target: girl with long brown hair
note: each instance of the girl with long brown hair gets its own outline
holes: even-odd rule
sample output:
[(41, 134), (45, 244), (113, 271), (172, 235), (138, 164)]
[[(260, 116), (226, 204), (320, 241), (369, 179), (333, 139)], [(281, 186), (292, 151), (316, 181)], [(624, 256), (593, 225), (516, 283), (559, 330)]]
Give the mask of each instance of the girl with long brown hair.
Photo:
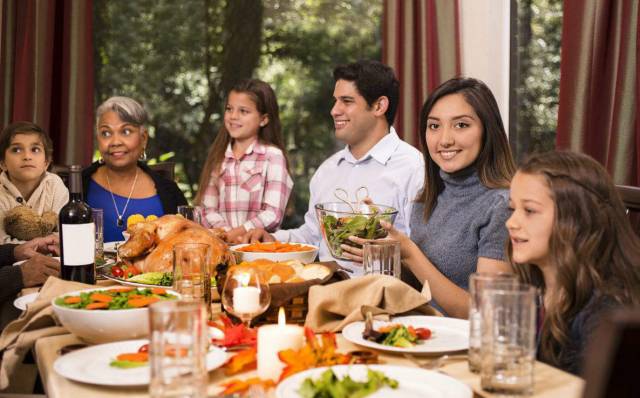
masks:
[(640, 268), (637, 263), (640, 256), (640, 240), (635, 234), (625, 213), (624, 206), (609, 176), (603, 167), (587, 155), (569, 152), (550, 152), (533, 155), (520, 167), (512, 180), (509, 203), (512, 213), (506, 224), (509, 232), (508, 257), (521, 280), (539, 287), (543, 295), (543, 315), (538, 357), (556, 366), (575, 373), (580, 370), (585, 344), (603, 312), (614, 307), (640, 303)]
[(238, 83), (228, 94), (224, 114), (224, 122), (209, 150), (208, 156), (200, 177), (199, 190), (194, 202), (204, 207), (205, 222), (211, 227), (222, 228), (227, 231), (227, 241), (236, 242), (250, 229), (262, 228), (268, 231), (275, 231), (282, 221), (286, 205), (294, 183), (289, 174), (282, 133), (277, 100), (273, 89), (266, 83), (257, 79), (248, 79)]

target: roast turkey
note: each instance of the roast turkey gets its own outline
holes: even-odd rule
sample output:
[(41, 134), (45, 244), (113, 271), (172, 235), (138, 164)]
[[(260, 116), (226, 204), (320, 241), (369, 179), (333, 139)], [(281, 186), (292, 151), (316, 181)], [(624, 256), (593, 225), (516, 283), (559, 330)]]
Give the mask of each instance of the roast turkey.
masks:
[(203, 243), (211, 246), (211, 257), (210, 261), (212, 268), (221, 263), (229, 264), (234, 262), (234, 257), (225, 244), (214, 232), (207, 229), (194, 222), (177, 215), (165, 215), (155, 220), (136, 223), (127, 229), (130, 236), (128, 240), (118, 248), (118, 255), (123, 261), (131, 263), (141, 272), (171, 272), (173, 267), (173, 246), (181, 243)]

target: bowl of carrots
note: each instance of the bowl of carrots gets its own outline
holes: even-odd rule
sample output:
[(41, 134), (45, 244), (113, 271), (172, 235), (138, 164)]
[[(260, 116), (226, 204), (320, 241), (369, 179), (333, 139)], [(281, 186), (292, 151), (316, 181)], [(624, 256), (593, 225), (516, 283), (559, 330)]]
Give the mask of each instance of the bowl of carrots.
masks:
[(241, 244), (230, 247), (231, 252), (235, 255), (238, 262), (248, 262), (260, 259), (265, 259), (276, 262), (280, 262), (292, 260), (297, 260), (305, 264), (313, 262), (316, 258), (319, 248), (316, 246), (304, 243), (277, 242), (260, 242), (248, 244)]
[(125, 286), (118, 286), (109, 288), (95, 288), (66, 293), (57, 297), (52, 300), (52, 306), (55, 314), (65, 328), (79, 338), (89, 343), (102, 343), (141, 338), (147, 336), (149, 332), (148, 307), (154, 303), (165, 300), (175, 300), (180, 298), (178, 293), (160, 287), (146, 288), (137, 288)]

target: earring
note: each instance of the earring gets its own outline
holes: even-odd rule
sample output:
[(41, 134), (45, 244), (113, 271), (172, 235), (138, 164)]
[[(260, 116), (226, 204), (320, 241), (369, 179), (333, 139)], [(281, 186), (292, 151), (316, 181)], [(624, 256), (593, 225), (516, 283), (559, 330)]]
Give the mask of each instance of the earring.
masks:
[(140, 160), (145, 161), (147, 160), (146, 148), (147, 147), (143, 148), (143, 152), (140, 156)]
[(102, 164), (106, 163), (105, 162), (102, 156), (100, 156), (98, 160), (98, 164), (102, 165)]

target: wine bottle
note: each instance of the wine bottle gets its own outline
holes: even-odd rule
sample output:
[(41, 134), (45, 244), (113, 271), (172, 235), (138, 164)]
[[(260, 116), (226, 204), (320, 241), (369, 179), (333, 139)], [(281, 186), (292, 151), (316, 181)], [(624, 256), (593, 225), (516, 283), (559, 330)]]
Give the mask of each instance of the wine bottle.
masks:
[(81, 166), (77, 165), (70, 166), (69, 182), (70, 200), (59, 212), (59, 227), (61, 251), (61, 279), (76, 281), (95, 285), (95, 225), (93, 220), (91, 207), (83, 201)]

